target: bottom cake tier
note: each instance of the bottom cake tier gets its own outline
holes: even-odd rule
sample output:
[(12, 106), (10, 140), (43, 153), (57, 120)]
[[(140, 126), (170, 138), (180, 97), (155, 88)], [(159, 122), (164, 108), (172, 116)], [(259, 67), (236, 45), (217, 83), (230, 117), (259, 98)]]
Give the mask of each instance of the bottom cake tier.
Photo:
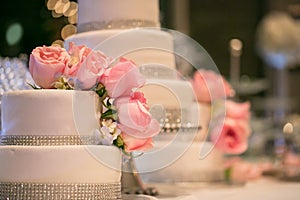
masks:
[(58, 199), (121, 199), (121, 153), (116, 147), (108, 146), (87, 145), (85, 146), (0, 146), (0, 199), (47, 199), (51, 200)]

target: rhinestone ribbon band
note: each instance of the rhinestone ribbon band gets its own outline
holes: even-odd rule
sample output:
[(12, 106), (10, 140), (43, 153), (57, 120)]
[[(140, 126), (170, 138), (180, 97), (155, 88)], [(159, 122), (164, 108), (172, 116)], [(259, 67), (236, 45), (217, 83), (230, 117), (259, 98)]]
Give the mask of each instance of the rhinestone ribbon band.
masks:
[(27, 199), (38, 200), (72, 200), (76, 199), (77, 200), (117, 200), (121, 199), (121, 183), (101, 184), (49, 184), (27, 183), (0, 183), (0, 199), (7, 200), (23, 200)]
[(132, 19), (130, 20), (117, 20), (105, 22), (91, 22), (77, 25), (77, 32), (85, 32), (99, 30), (118, 29), (126, 29), (142, 27), (146, 28), (147, 27), (159, 27), (159, 24), (155, 22), (147, 20)]
[(30, 146), (52, 146), (73, 145), (92, 145), (97, 144), (96, 138), (92, 136), (82, 136), (78, 135), (62, 136), (44, 136), (24, 135), (3, 135), (5, 136), (0, 136), (0, 145), (9, 145)]

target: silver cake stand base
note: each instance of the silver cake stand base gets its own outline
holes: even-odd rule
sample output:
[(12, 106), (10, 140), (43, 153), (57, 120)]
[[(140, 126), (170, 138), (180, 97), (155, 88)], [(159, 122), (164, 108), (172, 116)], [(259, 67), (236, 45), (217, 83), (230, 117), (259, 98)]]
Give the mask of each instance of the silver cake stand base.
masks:
[(131, 156), (128, 158), (124, 159), (122, 167), (122, 178), (121, 176), (122, 192), (124, 194), (141, 194), (154, 196), (158, 195), (158, 191), (156, 188), (152, 187), (146, 187), (141, 179), (137, 170), (135, 166), (134, 158)]

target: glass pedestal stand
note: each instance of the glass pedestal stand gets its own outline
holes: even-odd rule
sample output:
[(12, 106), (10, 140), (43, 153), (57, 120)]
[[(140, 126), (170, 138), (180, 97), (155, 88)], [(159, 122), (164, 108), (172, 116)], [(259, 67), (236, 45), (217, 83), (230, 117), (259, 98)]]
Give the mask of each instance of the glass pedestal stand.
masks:
[(142, 181), (139, 174), (136, 169), (134, 160), (132, 156), (130, 156), (123, 159), (122, 168), (122, 178), (121, 176), (122, 192), (124, 194), (142, 194), (154, 196), (158, 195), (158, 191), (156, 188), (150, 187), (146, 187)]

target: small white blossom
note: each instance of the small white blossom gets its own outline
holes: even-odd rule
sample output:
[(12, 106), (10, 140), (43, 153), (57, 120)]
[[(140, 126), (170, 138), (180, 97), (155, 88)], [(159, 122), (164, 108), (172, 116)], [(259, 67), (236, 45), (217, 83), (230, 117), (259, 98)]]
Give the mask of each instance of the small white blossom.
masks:
[(116, 122), (112, 122), (114, 121), (110, 119), (106, 120), (104, 120), (102, 121), (102, 125), (108, 127), (110, 132), (110, 133), (114, 134), (114, 133), (117, 128), (117, 123)]
[(121, 134), (121, 132), (117, 127), (117, 123), (112, 121), (113, 120), (103, 120), (102, 125), (103, 125), (100, 129), (96, 129), (95, 131), (95, 135), (97, 143), (104, 145), (112, 145), (114, 140)]

